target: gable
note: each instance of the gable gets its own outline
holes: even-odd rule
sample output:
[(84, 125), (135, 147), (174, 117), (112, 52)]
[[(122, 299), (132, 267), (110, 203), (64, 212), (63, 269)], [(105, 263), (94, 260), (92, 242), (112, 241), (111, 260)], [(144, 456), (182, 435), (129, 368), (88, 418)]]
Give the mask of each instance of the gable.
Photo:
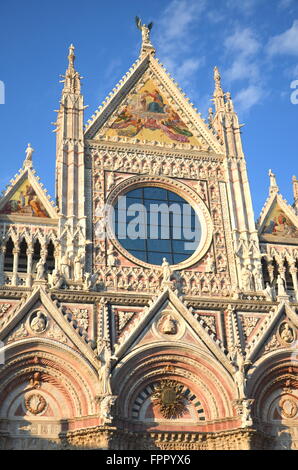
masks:
[(19, 184), (12, 192), (9, 197), (2, 206), (2, 208), (0, 204), (0, 214), (5, 215), (29, 217), (49, 217), (49, 215), (28, 178), (27, 178)]
[(55, 341), (56, 343), (65, 344), (84, 355), (92, 363), (98, 365), (98, 361), (93, 351), (95, 345), (88, 335), (86, 331), (77, 326), (73, 316), (69, 313), (65, 313), (61, 306), (58, 305), (42, 287), (38, 287), (27, 299), (26, 301), (8, 315), (6, 321), (3, 320), (0, 325), (0, 339), (6, 345), (25, 339), (34, 341), (38, 340)]
[(298, 243), (298, 226), (295, 215), (291, 213), (290, 208), (284, 207), (284, 204), (282, 204), (276, 199), (264, 219), (260, 232), (260, 236), (262, 240), (272, 242), (281, 241), (283, 242), (288, 241), (292, 243)]
[(39, 180), (35, 175), (35, 171), (30, 168), (22, 168), (16, 176), (14, 180), (11, 180), (11, 184), (6, 191), (0, 201), (0, 218), (18, 221), (22, 223), (27, 222), (32, 222), (44, 219), (44, 223), (49, 222), (49, 219), (57, 219), (58, 215), (53, 203), (47, 194)]
[(137, 61), (114, 89), (88, 122), (85, 131), (85, 138), (90, 139), (148, 144), (197, 150), (207, 152), (211, 151), (222, 154), (223, 148), (189, 100), (173, 80), (169, 77), (161, 64), (152, 56), (146, 56), (143, 60)]
[(131, 93), (128, 97), (125, 105), (116, 114), (117, 118), (112, 121), (106, 134), (108, 137), (121, 136), (130, 138), (137, 137), (141, 140), (152, 141), (169, 144), (175, 142), (188, 143), (199, 147), (199, 143), (192, 133), (180, 117), (160, 91), (157, 85), (150, 77), (141, 88)]
[(180, 345), (188, 346), (213, 355), (229, 370), (231, 370), (231, 365), (228, 358), (225, 354), (225, 350), (220, 340), (215, 338), (215, 334), (210, 333), (208, 325), (194, 312), (189, 310), (181, 301), (173, 291), (166, 289), (152, 302), (151, 306), (144, 309), (142, 315), (135, 315), (130, 321), (127, 329), (119, 336), (117, 344), (115, 344), (115, 356), (120, 359), (134, 350), (145, 347), (150, 347), (155, 344), (166, 344), (175, 346)]

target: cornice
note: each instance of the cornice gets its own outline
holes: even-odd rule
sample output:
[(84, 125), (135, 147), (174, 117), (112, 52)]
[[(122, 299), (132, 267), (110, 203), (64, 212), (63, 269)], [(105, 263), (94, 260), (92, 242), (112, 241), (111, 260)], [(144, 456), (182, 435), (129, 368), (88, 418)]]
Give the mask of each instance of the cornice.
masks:
[(105, 151), (110, 150), (117, 151), (130, 152), (144, 156), (145, 150), (147, 157), (153, 156), (191, 158), (202, 161), (208, 161), (221, 162), (225, 159), (225, 154), (217, 154), (213, 152), (201, 151), (189, 148), (181, 148), (161, 147), (154, 145), (143, 144), (142, 142), (134, 143), (130, 139), (130, 142), (123, 142), (102, 141), (95, 139), (86, 139), (85, 144), (85, 151), (87, 152), (94, 149), (98, 151)]

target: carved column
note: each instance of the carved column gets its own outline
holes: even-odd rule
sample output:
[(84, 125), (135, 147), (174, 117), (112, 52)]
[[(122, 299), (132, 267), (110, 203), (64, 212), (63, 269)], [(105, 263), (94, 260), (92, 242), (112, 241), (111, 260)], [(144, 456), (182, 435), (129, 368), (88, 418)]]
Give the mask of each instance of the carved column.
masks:
[(4, 262), (6, 250), (6, 246), (4, 245), (2, 245), (0, 249), (0, 285), (2, 285), (5, 283), (4, 268)]
[(293, 285), (295, 293), (296, 300), (297, 302), (298, 296), (298, 290), (297, 273), (297, 269), (293, 263), (290, 267), (289, 271), (291, 275), (293, 283)]
[(34, 250), (32, 246), (33, 245), (29, 246), (28, 247), (26, 252), (27, 256), (27, 276), (26, 285), (27, 287), (31, 287), (32, 283), (32, 272), (33, 256)]
[(18, 281), (18, 276), (17, 274), (18, 270), (19, 256), (20, 250), (19, 246), (13, 248), (13, 270), (12, 281), (12, 285), (16, 286)]
[(45, 242), (41, 247), (41, 254), (40, 252), (41, 260), (42, 258), (45, 262), (46, 261), (47, 255), (47, 246)]
[(271, 286), (274, 280), (274, 269), (273, 260), (269, 260), (271, 261), (268, 261), (268, 263), (267, 267), (270, 281), (271, 284)]

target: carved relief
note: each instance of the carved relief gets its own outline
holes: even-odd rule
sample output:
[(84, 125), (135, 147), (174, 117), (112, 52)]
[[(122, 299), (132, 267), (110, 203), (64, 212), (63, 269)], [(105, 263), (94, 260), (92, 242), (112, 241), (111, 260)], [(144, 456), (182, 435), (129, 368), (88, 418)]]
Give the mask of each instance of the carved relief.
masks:
[(185, 412), (187, 408), (186, 403), (187, 400), (183, 393), (183, 385), (173, 380), (164, 379), (155, 385), (155, 390), (153, 396), (152, 394), (153, 403), (157, 405), (162, 416), (166, 419), (175, 419), (181, 417)]
[(87, 331), (89, 326), (89, 310), (85, 308), (71, 308), (70, 311), (73, 317), (77, 322), (78, 326), (83, 328), (83, 329)]
[(250, 335), (257, 324), (259, 320), (259, 318), (257, 317), (251, 317), (246, 315), (243, 315), (241, 316), (242, 320), (242, 325), (245, 338), (247, 339)]
[(29, 318), (29, 326), (33, 333), (41, 334), (42, 333), (46, 331), (49, 322), (47, 317), (43, 312), (39, 311), (32, 313)]
[(35, 415), (41, 414), (45, 409), (47, 405), (47, 403), (44, 397), (40, 394), (35, 393), (33, 394), (27, 395), (25, 398), (25, 406), (27, 410), (31, 413)]
[(282, 416), (287, 419), (292, 419), (296, 417), (298, 409), (297, 403), (298, 402), (292, 398), (294, 397), (286, 397), (281, 400), (280, 407)]
[(294, 330), (289, 324), (288, 322), (283, 322), (279, 325), (278, 332), (278, 337), (282, 344), (286, 346), (290, 345), (291, 344), (295, 341), (296, 336)]

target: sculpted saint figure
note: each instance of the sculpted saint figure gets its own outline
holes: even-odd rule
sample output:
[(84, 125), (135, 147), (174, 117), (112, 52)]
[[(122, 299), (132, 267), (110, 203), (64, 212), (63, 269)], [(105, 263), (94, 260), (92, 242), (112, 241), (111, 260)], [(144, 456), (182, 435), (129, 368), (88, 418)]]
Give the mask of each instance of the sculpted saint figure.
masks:
[(172, 271), (168, 262), (166, 258), (164, 256), (162, 265), (163, 275), (163, 282), (169, 282), (170, 280), (171, 274), (172, 276)]
[(81, 253), (78, 253), (74, 260), (74, 279), (77, 281), (81, 280), (83, 276), (83, 261), (84, 263), (83, 257)]
[(177, 328), (176, 323), (172, 316), (171, 315), (167, 315), (165, 318), (165, 319), (162, 326), (162, 332), (165, 334), (176, 334), (177, 332)]
[(294, 335), (292, 329), (290, 328), (288, 323), (285, 323), (283, 326), (283, 328), (280, 334), (281, 339), (285, 342), (289, 344), (293, 342), (294, 340)]
[(71, 278), (70, 277), (70, 261), (68, 255), (68, 253), (65, 253), (62, 258), (61, 261), (61, 272), (63, 276), (67, 279)]
[(278, 295), (279, 296), (286, 296), (287, 294), (285, 289), (284, 282), (281, 276), (279, 274), (277, 278)]
[(36, 278), (37, 280), (41, 280), (45, 278), (45, 260), (42, 258), (41, 257), (36, 266), (36, 273), (37, 271)]
[(32, 148), (30, 143), (29, 142), (25, 152), (26, 153), (26, 157), (25, 161), (26, 163), (28, 162), (32, 162), (32, 157), (34, 150), (33, 148)]
[(46, 320), (44, 314), (41, 312), (37, 312), (37, 314), (31, 321), (30, 325), (31, 329), (37, 333), (41, 333), (45, 330), (46, 326)]
[(205, 271), (206, 273), (210, 273), (214, 272), (215, 268), (215, 265), (214, 260), (211, 254), (212, 253), (208, 253), (206, 260), (206, 264)]

